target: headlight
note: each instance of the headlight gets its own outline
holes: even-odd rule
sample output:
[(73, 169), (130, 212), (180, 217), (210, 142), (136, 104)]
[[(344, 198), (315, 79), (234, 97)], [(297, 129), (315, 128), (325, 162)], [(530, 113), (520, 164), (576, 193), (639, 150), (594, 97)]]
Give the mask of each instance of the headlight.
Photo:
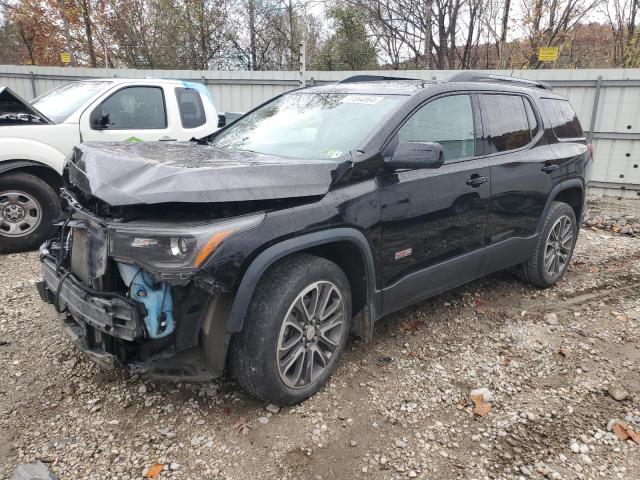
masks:
[(177, 271), (192, 271), (201, 266), (204, 262), (222, 243), (228, 237), (238, 232), (247, 230), (260, 224), (266, 215), (262, 213), (208, 223), (168, 223), (134, 222), (109, 225), (109, 253), (113, 258), (138, 265), (152, 271), (172, 270)]

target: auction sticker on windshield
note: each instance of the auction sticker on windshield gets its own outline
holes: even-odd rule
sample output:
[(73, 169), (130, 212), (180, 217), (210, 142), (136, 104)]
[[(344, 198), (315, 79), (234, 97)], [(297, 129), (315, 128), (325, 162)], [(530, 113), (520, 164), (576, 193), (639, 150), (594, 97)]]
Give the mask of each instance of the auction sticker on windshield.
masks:
[(341, 101), (341, 103), (346, 103), (369, 104), (376, 104), (381, 101), (384, 97), (380, 96), (362, 95), (346, 95)]

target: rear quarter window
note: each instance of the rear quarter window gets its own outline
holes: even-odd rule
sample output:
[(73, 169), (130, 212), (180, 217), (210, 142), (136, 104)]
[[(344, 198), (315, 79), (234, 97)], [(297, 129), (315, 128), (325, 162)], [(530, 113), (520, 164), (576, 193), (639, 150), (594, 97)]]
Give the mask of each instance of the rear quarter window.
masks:
[(558, 139), (584, 138), (584, 134), (576, 114), (568, 101), (560, 99), (541, 99), (541, 104), (551, 124), (550, 125)]
[(206, 116), (200, 95), (198, 91), (193, 89), (179, 87), (175, 89), (179, 107), (181, 122), (183, 128), (188, 129), (195, 128), (204, 125), (206, 122)]

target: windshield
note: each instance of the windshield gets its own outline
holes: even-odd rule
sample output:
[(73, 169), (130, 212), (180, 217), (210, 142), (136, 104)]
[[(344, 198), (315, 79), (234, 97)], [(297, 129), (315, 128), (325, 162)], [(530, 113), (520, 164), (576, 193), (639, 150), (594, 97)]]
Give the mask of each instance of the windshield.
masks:
[(67, 84), (49, 91), (34, 100), (32, 104), (35, 108), (55, 123), (59, 123), (64, 121), (74, 112), (94, 96), (106, 89), (111, 82), (105, 81), (81, 81)]
[(361, 146), (377, 125), (404, 97), (399, 96), (333, 93), (293, 93), (281, 97), (265, 105), (243, 118), (237, 121), (212, 139), (213, 146), (257, 152), (262, 154), (305, 159), (317, 159), (336, 158)]

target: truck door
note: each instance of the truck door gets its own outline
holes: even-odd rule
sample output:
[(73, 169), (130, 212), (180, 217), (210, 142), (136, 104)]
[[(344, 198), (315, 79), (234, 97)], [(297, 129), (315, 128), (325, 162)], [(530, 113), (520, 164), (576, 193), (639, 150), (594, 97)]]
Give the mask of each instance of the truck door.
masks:
[(382, 234), (381, 261), (384, 279), (383, 312), (387, 313), (425, 297), (477, 277), (482, 261), (490, 192), (489, 171), (477, 147), (480, 133), (480, 118), (473, 94), (456, 92), (429, 101), (412, 114), (398, 132), (398, 140), (433, 142), (441, 143), (444, 151), (444, 165), (436, 169), (406, 170), (383, 174), (380, 187)]
[(174, 102), (170, 105), (166, 100), (166, 92), (161, 86), (145, 85), (135, 85), (119, 88), (95, 105), (88, 108), (83, 114), (80, 121), (80, 129), (82, 141), (131, 141), (176, 140), (175, 127), (170, 124), (170, 119), (177, 120), (177, 107)]
[(551, 149), (545, 137), (539, 114), (530, 100), (524, 95), (503, 93), (483, 93), (479, 95), (482, 118), (486, 161), (489, 166), (491, 175), (491, 199), (486, 234), (487, 247), (483, 269), (484, 273), (511, 266), (526, 260), (532, 251), (536, 240), (535, 233), (551, 189), (566, 173), (558, 158)]

